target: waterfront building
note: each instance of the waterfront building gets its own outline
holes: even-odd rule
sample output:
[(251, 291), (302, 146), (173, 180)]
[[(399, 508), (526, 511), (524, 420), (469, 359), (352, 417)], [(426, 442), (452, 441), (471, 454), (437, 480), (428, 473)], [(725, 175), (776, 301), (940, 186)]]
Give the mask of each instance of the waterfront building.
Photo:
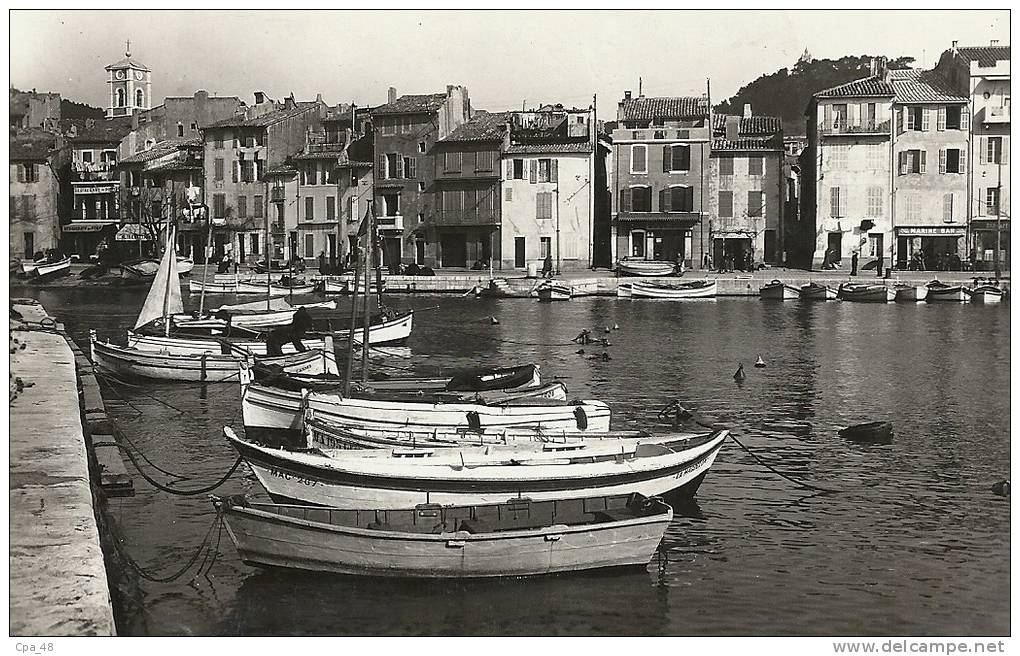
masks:
[(650, 260), (675, 261), (681, 256), (688, 267), (700, 268), (712, 247), (708, 222), (707, 178), (711, 145), (710, 107), (708, 96), (682, 97), (633, 97), (629, 90), (618, 105), (617, 126), (612, 132), (613, 161), (612, 180), (614, 244), (613, 260), (626, 257)]
[(12, 131), (9, 142), (10, 256), (25, 259), (32, 259), (36, 253), (59, 247), (60, 235), (60, 203), (63, 197), (60, 177), (66, 168), (67, 151), (63, 147), (61, 135), (40, 129)]
[(216, 122), (230, 118), (244, 111), (245, 105), (237, 96), (210, 96), (205, 90), (197, 90), (193, 96), (178, 96), (166, 97), (161, 104), (150, 109), (134, 112), (131, 116), (132, 129), (122, 141), (119, 153), (121, 159), (151, 148), (157, 143), (175, 139), (186, 139), (201, 138), (201, 131)]
[(33, 128), (59, 131), (59, 121), (61, 117), (61, 97), (59, 93), (48, 93), (38, 92), (34, 89), (27, 92), (16, 89), (12, 87), (9, 92), (10, 97), (9, 108), (9, 123), (11, 128), (21, 130)]
[[(374, 215), (380, 239), (383, 266), (390, 269), (405, 261), (436, 267), (442, 259), (440, 229), (442, 219), (437, 210), (435, 182), (436, 168), (436, 145), (471, 118), (471, 107), (467, 87), (448, 85), (445, 93), (397, 96), (395, 88), (389, 88), (386, 104), (374, 108), (370, 111), (374, 148)], [(438, 243), (439, 248), (431, 259), (422, 251), (426, 245)], [(408, 243), (413, 234), (414, 243)]]
[[(214, 123), (203, 130), (204, 202), (209, 208), (215, 227), (213, 237), (214, 257), (220, 258), (230, 251), (237, 261), (258, 249), (251, 249), (252, 243), (264, 246), (266, 212), (270, 214), (272, 250), (284, 257), (292, 257), (297, 242), (298, 198), (294, 189), (287, 195), (287, 185), (275, 178), (275, 174), (297, 173), (296, 168), (284, 164), (305, 147), (307, 130), (319, 130), (327, 106), (320, 100), (298, 103), (290, 96), (281, 104), (256, 93), (256, 104), (237, 115)], [(274, 180), (268, 181), (266, 175), (274, 171)]]
[(591, 268), (593, 261), (593, 245), (596, 193), (594, 184), (596, 161), (605, 162), (606, 149), (598, 149), (592, 108), (567, 109), (560, 105), (546, 105), (534, 110), (509, 113), (502, 156), (502, 189), (498, 222), (501, 245), (494, 255), (504, 269), (524, 269), (530, 264), (541, 268), (545, 259), (551, 256), (554, 272)]
[[(784, 201), (784, 146), (781, 120), (776, 117), (753, 115), (751, 106), (746, 104), (742, 116), (713, 114), (713, 135), (709, 163), (708, 189), (709, 207), (708, 215), (712, 258), (717, 267), (730, 257), (740, 268), (749, 253), (754, 263), (779, 264), (784, 261), (783, 207)], [(684, 187), (673, 187), (664, 192), (660, 204), (670, 208), (684, 201), (683, 194), (688, 193)]]
[(105, 114), (109, 118), (128, 116), (141, 111), (148, 110), (151, 106), (151, 69), (131, 57), (130, 42), (128, 40), (124, 58), (105, 67), (108, 75), (109, 101)]
[(967, 178), (969, 195), (965, 215), (969, 234), (967, 250), (977, 270), (990, 270), (994, 268), (995, 250), (1000, 249), (1000, 268), (1009, 269), (1010, 204), (1010, 180), (1009, 157), (1010, 131), (1010, 46), (1001, 46), (995, 40), (987, 46), (959, 47), (954, 40), (951, 48), (943, 52), (936, 68), (948, 81), (955, 93), (967, 98), (971, 117), (968, 137)]

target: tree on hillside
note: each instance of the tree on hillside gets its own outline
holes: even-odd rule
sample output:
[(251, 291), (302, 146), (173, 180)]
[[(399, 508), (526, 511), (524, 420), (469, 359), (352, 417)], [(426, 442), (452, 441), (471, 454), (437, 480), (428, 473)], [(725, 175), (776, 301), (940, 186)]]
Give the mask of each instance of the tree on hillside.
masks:
[(83, 119), (88, 118), (103, 119), (105, 115), (104, 110), (83, 103), (79, 103), (66, 99), (61, 99), (61, 119)]
[[(784, 68), (772, 74), (764, 75), (744, 86), (732, 97), (716, 105), (715, 111), (732, 114), (741, 114), (745, 104), (750, 103), (755, 114), (778, 116), (783, 120), (784, 134), (804, 134), (806, 121), (804, 114), (813, 93), (870, 75), (871, 55), (855, 56), (845, 56), (837, 60), (825, 59), (815, 60), (802, 57), (792, 69)], [(914, 61), (912, 57), (903, 56), (889, 59), (888, 65), (890, 69), (909, 68)]]

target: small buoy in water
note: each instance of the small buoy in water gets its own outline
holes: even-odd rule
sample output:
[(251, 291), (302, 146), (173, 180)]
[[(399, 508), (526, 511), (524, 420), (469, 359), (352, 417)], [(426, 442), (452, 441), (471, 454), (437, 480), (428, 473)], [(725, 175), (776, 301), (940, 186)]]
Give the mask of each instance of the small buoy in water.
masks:
[(614, 322), (613, 330), (619, 330), (619, 328), (618, 324), (615, 324)]
[(606, 326), (608, 327), (605, 327), (604, 331), (606, 334), (610, 333), (610, 327)]
[(582, 349), (580, 349), (575, 353), (582, 355), (586, 354), (585, 353), (585, 351), (582, 347)]
[(608, 352), (603, 352), (602, 357), (601, 356), (602, 361), (610, 361), (611, 357)]
[(608, 347), (611, 346), (611, 342), (608, 338), (605, 338), (601, 339), (601, 342), (604, 347)]
[(1005, 480), (996, 483), (991, 487), (991, 491), (995, 494), (1001, 496), (1010, 496), (1010, 480)]
[(495, 317), (494, 316), (490, 316), (490, 321), (492, 325), (497, 325), (500, 323), (498, 319)]
[(753, 367), (759, 368), (763, 368), (767, 365), (759, 353)]
[(745, 380), (746, 376), (744, 372), (743, 365), (742, 363), (739, 363), (738, 368), (733, 377), (735, 381), (741, 382)]

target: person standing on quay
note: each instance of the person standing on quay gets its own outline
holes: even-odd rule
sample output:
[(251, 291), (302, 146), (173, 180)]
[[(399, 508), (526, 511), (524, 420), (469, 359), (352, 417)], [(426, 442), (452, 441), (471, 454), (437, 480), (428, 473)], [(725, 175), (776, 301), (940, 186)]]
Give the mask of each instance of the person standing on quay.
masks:
[(547, 254), (543, 264), (542, 275), (543, 278), (551, 278), (553, 269), (552, 262), (551, 254)]
[(857, 276), (859, 256), (858, 251), (854, 251), (852, 255), (851, 262), (851, 269), (850, 276)]
[(324, 250), (319, 253), (318, 259), (319, 267), (318, 265), (320, 275), (324, 275), (327, 273), (326, 268), (326, 258)]

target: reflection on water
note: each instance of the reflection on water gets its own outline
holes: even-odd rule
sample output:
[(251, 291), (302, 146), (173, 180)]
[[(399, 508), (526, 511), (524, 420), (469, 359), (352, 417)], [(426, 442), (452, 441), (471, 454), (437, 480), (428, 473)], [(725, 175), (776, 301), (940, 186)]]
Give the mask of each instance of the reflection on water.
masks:
[[(563, 379), (574, 398), (599, 398), (611, 403), (617, 428), (645, 426), (674, 398), (711, 421), (724, 422), (765, 461), (796, 478), (839, 491), (828, 495), (805, 490), (766, 471), (732, 443), (724, 448), (694, 503), (679, 507), (657, 557), (645, 570), (488, 582), (383, 581), (253, 569), (240, 562), (225, 536), (209, 579), (169, 584), (141, 583), (145, 608), (119, 629), (126, 634), (519, 634), (816, 635), (849, 634), (1004, 634), (1009, 620), (1009, 503), (989, 493), (991, 483), (1009, 476), (1009, 306), (766, 303), (742, 299), (681, 303), (594, 298), (555, 304), (430, 296), (393, 298), (397, 307), (440, 307), (418, 313), (409, 347), (414, 359), (388, 358), (385, 363), (427, 372), (481, 364), (539, 362), (546, 377)], [(235, 459), (220, 434), (223, 424), (239, 424), (238, 389), (232, 384), (200, 386), (160, 384), (109, 392), (111, 410), (127, 434), (161, 467), (192, 474), (195, 486), (216, 479)], [(127, 549), (143, 566), (170, 571), (191, 556), (212, 520), (212, 506), (203, 498), (172, 497), (135, 478), (136, 497), (109, 502)], [(143, 291), (39, 291), (43, 303), (82, 341), (91, 326), (116, 339), (133, 322)], [(893, 421), (896, 439), (889, 445), (860, 445), (837, 436), (839, 427), (877, 419)], [(254, 479), (237, 475), (219, 490), (225, 494), (261, 491)], [(612, 344), (580, 347), (568, 341), (586, 327)], [(748, 378), (738, 387), (731, 376), (742, 361)], [(768, 364), (763, 370), (750, 367), (758, 353)]]

